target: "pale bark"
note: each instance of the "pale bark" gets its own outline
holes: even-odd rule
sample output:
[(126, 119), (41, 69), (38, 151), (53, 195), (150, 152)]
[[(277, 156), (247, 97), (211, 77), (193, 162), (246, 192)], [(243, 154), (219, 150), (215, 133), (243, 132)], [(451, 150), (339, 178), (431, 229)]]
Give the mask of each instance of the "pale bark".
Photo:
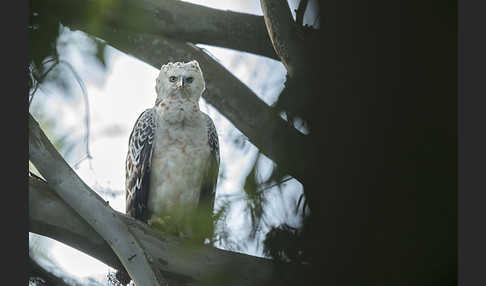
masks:
[(127, 228), (126, 224), (116, 215), (114, 210), (100, 197), (85, 184), (69, 166), (44, 134), (33, 117), (29, 113), (29, 159), (48, 182), (52, 189), (90, 225), (108, 244), (118, 257), (136, 285), (167, 285), (161, 272), (154, 272), (149, 262), (150, 258), (133, 235)]
[[(167, 279), (170, 285), (290, 285), (297, 274), (307, 270), (307, 265), (287, 264), (276, 264), (271, 260), (218, 249), (207, 245), (195, 245), (173, 236), (156, 234), (144, 224), (114, 210), (114, 215), (126, 224), (129, 230), (146, 251), (152, 255), (152, 266), (162, 272)], [(73, 247), (117, 269), (120, 267), (120, 262), (109, 246), (97, 232), (89, 225), (44, 182), (35, 178), (29, 178), (29, 226), (31, 232), (50, 237)]]

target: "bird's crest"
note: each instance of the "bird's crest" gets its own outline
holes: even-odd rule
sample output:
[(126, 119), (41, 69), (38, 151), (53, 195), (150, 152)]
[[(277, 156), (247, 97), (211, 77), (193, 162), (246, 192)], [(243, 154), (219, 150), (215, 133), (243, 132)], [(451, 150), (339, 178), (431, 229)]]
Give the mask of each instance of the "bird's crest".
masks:
[(200, 67), (198, 62), (196, 60), (192, 60), (192, 61), (186, 63), (182, 62), (178, 62), (172, 63), (174, 62), (169, 62), (166, 64), (162, 65), (161, 70), (165, 72), (172, 68), (181, 68), (184, 66), (187, 68), (192, 69), (196, 71), (200, 71)]

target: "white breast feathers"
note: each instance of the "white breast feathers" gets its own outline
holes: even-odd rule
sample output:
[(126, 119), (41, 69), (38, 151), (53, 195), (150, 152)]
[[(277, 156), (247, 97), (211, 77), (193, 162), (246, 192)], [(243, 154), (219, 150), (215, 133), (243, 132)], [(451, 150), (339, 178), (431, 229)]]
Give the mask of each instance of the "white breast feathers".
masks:
[(188, 105), (180, 105), (182, 106), (172, 105), (169, 110), (163, 106), (156, 107), (156, 126), (153, 151), (151, 162), (150, 187), (148, 202), (149, 214), (156, 217), (175, 216), (197, 206), (201, 189), (202, 182), (208, 167), (210, 148), (208, 144), (207, 126), (204, 114)]

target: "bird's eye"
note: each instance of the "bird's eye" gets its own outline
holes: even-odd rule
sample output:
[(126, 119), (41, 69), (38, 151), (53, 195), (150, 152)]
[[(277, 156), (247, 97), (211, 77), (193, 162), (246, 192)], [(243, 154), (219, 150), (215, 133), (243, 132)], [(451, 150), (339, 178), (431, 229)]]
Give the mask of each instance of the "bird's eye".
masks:
[(169, 78), (170, 82), (175, 82), (177, 80), (176, 76), (170, 76)]
[(188, 77), (186, 80), (187, 83), (189, 83), (193, 82), (193, 77)]

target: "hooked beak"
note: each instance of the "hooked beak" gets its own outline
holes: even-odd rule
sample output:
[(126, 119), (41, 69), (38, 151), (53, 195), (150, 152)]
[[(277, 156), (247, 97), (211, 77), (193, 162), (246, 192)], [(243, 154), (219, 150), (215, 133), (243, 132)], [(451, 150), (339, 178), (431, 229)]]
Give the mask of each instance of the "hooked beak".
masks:
[(176, 87), (179, 88), (184, 87), (184, 78), (182, 75), (178, 81), (177, 80)]

